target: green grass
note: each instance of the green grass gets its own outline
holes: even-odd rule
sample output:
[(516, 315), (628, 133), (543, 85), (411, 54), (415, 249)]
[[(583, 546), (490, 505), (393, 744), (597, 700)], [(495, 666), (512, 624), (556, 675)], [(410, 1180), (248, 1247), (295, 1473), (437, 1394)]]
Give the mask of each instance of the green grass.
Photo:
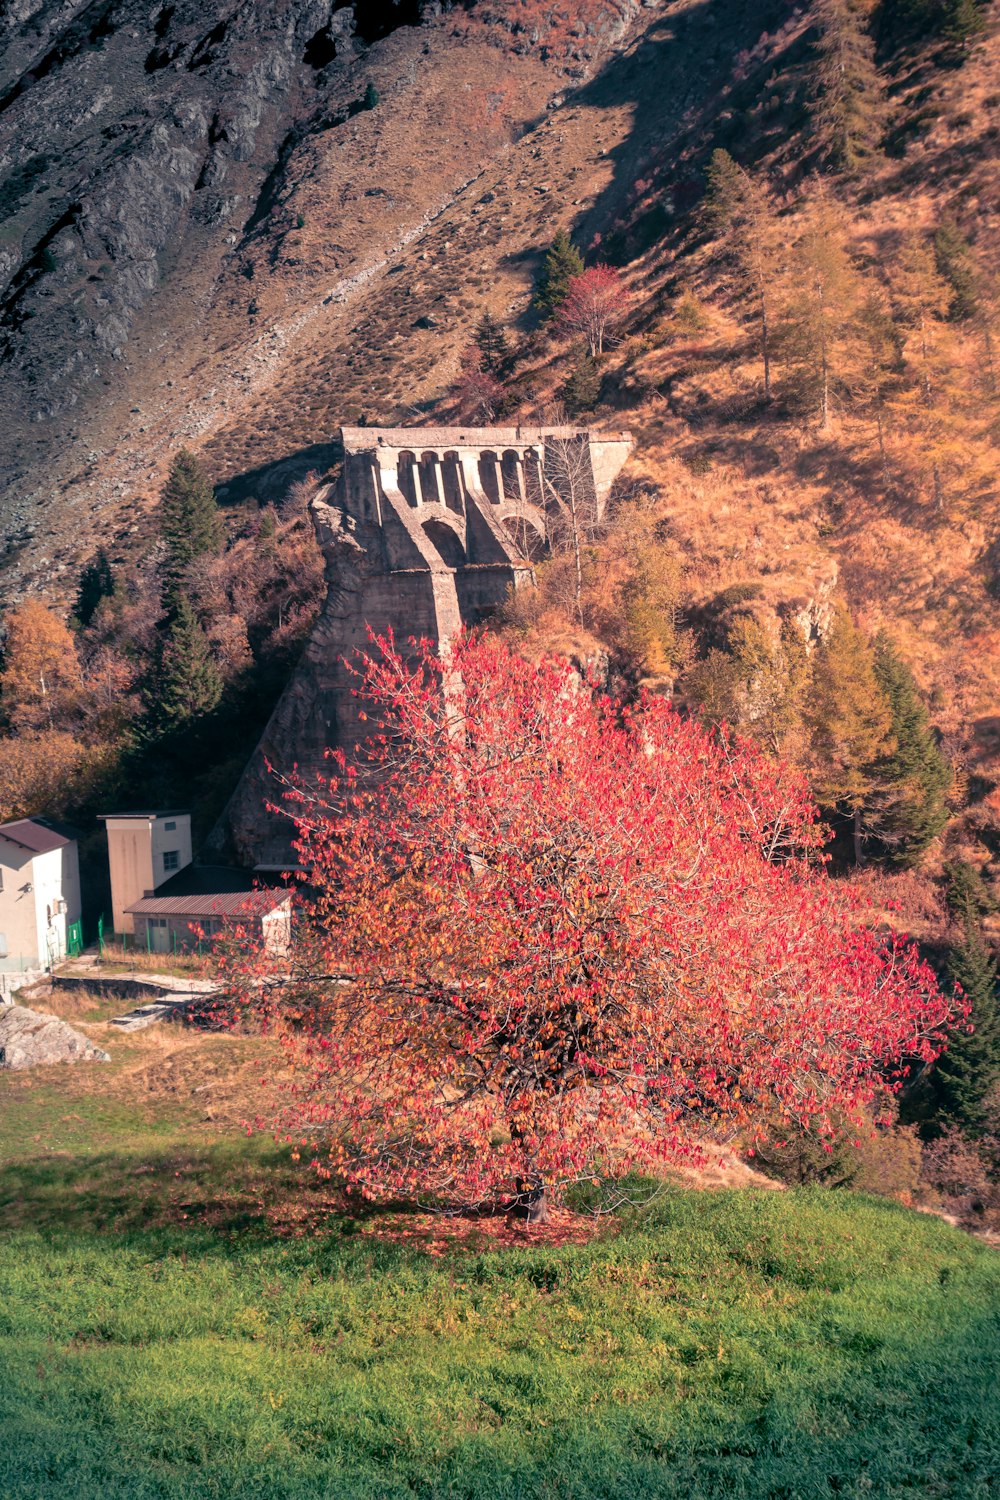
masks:
[(924, 1497), (977, 1500), (996, 1495), (1000, 1466), (1000, 1256), (937, 1220), (874, 1199), (829, 1193), (670, 1192), (654, 1210), (583, 1246), (492, 1249), (456, 1243), (442, 1255), (398, 1236), (406, 1218), (310, 1217), (282, 1237), (272, 1228), (277, 1207), (322, 1200), (271, 1146), (197, 1136), (183, 1107), (153, 1123), (125, 1101), (112, 1119), (98, 1096), (72, 1100), (76, 1120), (42, 1147), (11, 1143), (5, 1116), (17, 1102), (39, 1123), (58, 1088), (44, 1081), (0, 1103), (0, 1483), (2, 1500), (151, 1500), (295, 1497), (480, 1497), (484, 1500), (621, 1500), (717, 1497)]

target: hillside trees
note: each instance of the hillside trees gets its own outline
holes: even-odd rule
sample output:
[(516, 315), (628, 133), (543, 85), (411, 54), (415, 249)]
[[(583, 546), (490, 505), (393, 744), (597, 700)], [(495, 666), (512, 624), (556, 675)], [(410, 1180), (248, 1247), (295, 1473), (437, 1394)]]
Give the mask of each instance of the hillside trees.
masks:
[(815, 0), (812, 11), (819, 28), (812, 82), (813, 127), (825, 156), (831, 164), (849, 173), (866, 166), (877, 151), (887, 116), (885, 90), (875, 62), (874, 41), (866, 25), (873, 6), (866, 0)]
[(544, 260), (536, 290), (534, 304), (543, 320), (552, 319), (566, 298), (572, 279), (584, 271), (583, 259), (565, 230), (559, 230)]
[(300, 901), (292, 966), (273, 976), (266, 957), (234, 975), (253, 1011), (268, 1014), (282, 1033), (295, 1076), (288, 1125), (319, 1168), (374, 1198), (427, 1193), (454, 1203), (511, 1196), (531, 1218), (543, 1217), (548, 1194), (578, 1180), (611, 1178), (697, 1151), (700, 1137), (753, 1136), (769, 1122), (787, 1122), (829, 1137), (837, 1110), (854, 1117), (870, 1096), (875, 1075), (898, 1085), (903, 1054), (931, 1058), (952, 1008), (914, 951), (877, 932), (857, 890), (830, 880), (810, 860), (819, 836), (803, 778), (741, 741), (716, 737), (654, 698), (629, 711), (583, 692), (569, 663), (527, 663), (490, 638), (462, 639), (442, 662), (424, 645), (415, 664), (384, 640), (362, 664), (359, 688), (374, 726), (367, 759), (356, 765), (335, 758), (329, 779), (292, 795), (312, 895)]
[(877, 784), (876, 762), (894, 751), (891, 708), (877, 678), (874, 652), (845, 608), (837, 609), (828, 637), (816, 648), (804, 711), (811, 738), (812, 784), (821, 807), (844, 812), (852, 822), (855, 863), (861, 863), (864, 811)]
[(598, 264), (571, 278), (565, 296), (558, 309), (558, 322), (562, 331), (585, 340), (591, 360), (597, 360), (603, 355), (606, 342), (623, 320), (630, 304), (620, 273), (610, 265)]
[(7, 614), (2, 679), (2, 706), (8, 722), (18, 730), (65, 729), (75, 715), (82, 688), (82, 681), (74, 637), (64, 623), (37, 600), (30, 599)]
[(115, 580), (107, 552), (100, 546), (94, 558), (81, 570), (73, 616), (82, 628), (89, 626), (103, 599), (112, 597), (115, 590)]
[(818, 415), (821, 430), (829, 429), (835, 401), (848, 389), (856, 361), (854, 316), (862, 297), (862, 284), (847, 249), (847, 227), (843, 211), (829, 193), (817, 186), (804, 211), (802, 231), (793, 251), (791, 274), (794, 289), (786, 309), (784, 334), (789, 362), (789, 378), (793, 392), (805, 409)]
[(745, 305), (748, 318), (757, 326), (763, 371), (765, 401), (771, 400), (771, 353), (770, 346), (777, 232), (777, 217), (766, 186), (736, 162), (725, 150), (714, 151), (709, 168), (706, 207), (707, 223), (721, 240), (731, 267), (735, 288)]
[(199, 461), (188, 450), (181, 450), (172, 461), (167, 479), (160, 496), (160, 533), (166, 548), (166, 563), (164, 569), (164, 596), (167, 600), (183, 586), (185, 570), (195, 558), (219, 551), (224, 539), (224, 531), (212, 488)]
[(884, 631), (874, 641), (874, 676), (889, 706), (891, 750), (880, 758), (874, 769), (881, 804), (873, 822), (878, 836), (897, 863), (914, 863), (945, 827), (949, 814), (946, 798), (952, 782), (951, 769), (939, 747), (913, 675)]
[(976, 1133), (984, 1127), (989, 1096), (1000, 1081), (1000, 974), (983, 932), (982, 918), (989, 904), (982, 881), (973, 867), (961, 862), (950, 869), (948, 899), (958, 921), (960, 936), (948, 955), (947, 976), (962, 989), (970, 1008), (967, 1018), (949, 1033), (947, 1049), (936, 1062), (931, 1078), (934, 1099), (938, 1114), (966, 1131)]
[(164, 630), (159, 659), (147, 698), (147, 707), (151, 722), (160, 732), (170, 732), (181, 728), (190, 720), (204, 716), (218, 706), (223, 690), (223, 679), (213, 659), (208, 641), (188, 598), (180, 594), (171, 612)]

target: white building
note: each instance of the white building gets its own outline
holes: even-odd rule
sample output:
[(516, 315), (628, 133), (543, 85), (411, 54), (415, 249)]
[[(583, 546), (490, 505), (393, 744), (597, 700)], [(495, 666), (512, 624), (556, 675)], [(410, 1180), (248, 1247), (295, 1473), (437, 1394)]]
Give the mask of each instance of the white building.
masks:
[(0, 825), (0, 974), (47, 968), (82, 947), (80, 882), (77, 845), (71, 831), (38, 816)]

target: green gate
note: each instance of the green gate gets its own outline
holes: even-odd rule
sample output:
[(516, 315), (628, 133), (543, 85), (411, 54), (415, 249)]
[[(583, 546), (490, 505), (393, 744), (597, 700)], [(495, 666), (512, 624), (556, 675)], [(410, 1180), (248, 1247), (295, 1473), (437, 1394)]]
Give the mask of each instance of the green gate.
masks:
[(83, 950), (82, 921), (76, 921), (67, 925), (67, 957), (78, 956)]

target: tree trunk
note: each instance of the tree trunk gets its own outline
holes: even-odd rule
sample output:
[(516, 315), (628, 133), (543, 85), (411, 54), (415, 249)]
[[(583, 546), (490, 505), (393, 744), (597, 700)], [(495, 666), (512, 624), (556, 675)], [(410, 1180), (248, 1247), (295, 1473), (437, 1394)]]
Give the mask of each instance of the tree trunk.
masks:
[(517, 1195), (512, 1205), (512, 1211), (516, 1217), (524, 1219), (527, 1224), (532, 1225), (545, 1224), (548, 1216), (548, 1207), (544, 1182), (540, 1175), (533, 1173), (526, 1178), (518, 1179), (516, 1186)]
[(769, 329), (766, 300), (762, 290), (761, 295), (761, 334), (765, 401), (769, 404), (772, 398), (771, 389)]
[(855, 865), (859, 867), (865, 862), (862, 847), (862, 832), (861, 809), (860, 804), (855, 807), (853, 814), (853, 841)]

